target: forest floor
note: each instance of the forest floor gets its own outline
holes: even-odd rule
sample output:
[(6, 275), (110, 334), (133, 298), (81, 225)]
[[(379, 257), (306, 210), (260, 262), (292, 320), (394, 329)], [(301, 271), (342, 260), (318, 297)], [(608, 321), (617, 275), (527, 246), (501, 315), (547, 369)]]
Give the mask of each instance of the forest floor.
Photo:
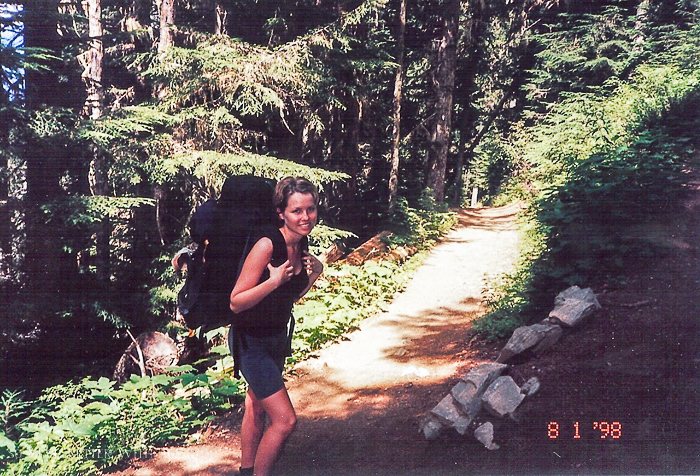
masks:
[[(617, 285), (605, 283), (579, 283), (581, 287), (593, 287), (603, 308), (581, 327), (564, 334), (561, 340), (543, 355), (512, 366), (508, 372), (519, 385), (535, 375), (541, 382), (541, 390), (519, 407), (517, 421), (507, 420), (494, 432), (498, 450), (488, 450), (473, 438), (447, 430), (437, 440), (427, 441), (419, 431), (419, 422), (467, 372), (477, 364), (495, 360), (505, 342), (485, 343), (475, 338), (470, 323), (484, 312), (482, 294), (486, 279), (513, 269), (519, 247), (515, 222), (517, 206), (461, 211), (459, 225), (427, 257), (404, 292), (398, 296), (387, 311), (363, 321), (360, 329), (296, 366), (288, 377), (289, 392), (298, 414), (298, 425), (278, 461), (276, 475), (544, 474), (700, 474), (700, 226), (700, 181), (690, 183), (691, 194), (684, 205), (644, 225), (620, 231), (654, 243), (658, 252), (630, 263)], [(233, 475), (240, 458), (240, 411), (234, 411), (211, 426), (197, 445), (161, 449), (149, 459), (131, 461), (128, 468), (113, 475)], [(601, 422), (618, 422), (613, 433), (600, 432)], [(548, 431), (551, 422), (558, 424), (558, 437)]]

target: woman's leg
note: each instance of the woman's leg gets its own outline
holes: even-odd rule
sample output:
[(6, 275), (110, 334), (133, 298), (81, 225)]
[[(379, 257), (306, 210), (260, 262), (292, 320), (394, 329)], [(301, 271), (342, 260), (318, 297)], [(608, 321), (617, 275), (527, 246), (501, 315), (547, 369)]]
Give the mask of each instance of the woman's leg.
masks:
[(270, 424), (259, 441), (255, 458), (255, 476), (267, 476), (271, 471), (279, 453), (286, 439), (293, 431), (296, 425), (296, 415), (285, 387), (272, 395), (262, 400), (258, 401), (270, 419)]
[(245, 404), (245, 409), (241, 427), (241, 468), (250, 468), (254, 466), (257, 450), (264, 431), (265, 421), (265, 411), (262, 404), (255, 396), (253, 392), (249, 389), (246, 395)]

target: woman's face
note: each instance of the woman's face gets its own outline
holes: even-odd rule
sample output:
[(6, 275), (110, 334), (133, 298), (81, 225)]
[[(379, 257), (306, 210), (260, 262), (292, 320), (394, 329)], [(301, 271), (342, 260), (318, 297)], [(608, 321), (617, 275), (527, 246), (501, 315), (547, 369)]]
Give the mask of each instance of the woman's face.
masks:
[(291, 231), (302, 236), (307, 236), (316, 224), (317, 220), (317, 206), (312, 195), (310, 194), (296, 192), (289, 196), (285, 210), (279, 213), (279, 217), (283, 220), (286, 227)]

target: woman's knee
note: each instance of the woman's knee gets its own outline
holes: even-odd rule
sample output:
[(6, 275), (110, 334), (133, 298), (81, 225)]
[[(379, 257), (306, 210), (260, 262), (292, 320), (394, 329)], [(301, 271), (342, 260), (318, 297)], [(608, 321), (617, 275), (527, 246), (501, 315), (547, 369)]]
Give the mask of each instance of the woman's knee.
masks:
[(246, 396), (245, 405), (244, 409), (246, 413), (256, 421), (264, 421), (265, 415), (265, 411), (264, 407), (260, 401), (249, 391)]
[(297, 425), (297, 419), (296, 414), (292, 411), (291, 415), (287, 415), (284, 420), (284, 425), (287, 430), (287, 432), (291, 434), (295, 429)]
[(277, 427), (277, 428), (287, 434), (293, 432), (297, 424), (297, 418), (293, 407), (285, 390), (281, 390), (281, 391), (265, 400), (264, 405), (266, 408), (266, 412), (270, 419), (271, 423)]

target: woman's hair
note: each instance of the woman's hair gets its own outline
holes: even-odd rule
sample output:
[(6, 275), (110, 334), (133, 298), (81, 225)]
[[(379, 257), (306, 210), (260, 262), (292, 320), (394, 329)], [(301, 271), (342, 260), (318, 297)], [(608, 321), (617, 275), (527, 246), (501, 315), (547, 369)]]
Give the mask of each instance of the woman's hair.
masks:
[(306, 179), (301, 177), (286, 177), (278, 182), (273, 197), (273, 203), (276, 209), (283, 212), (287, 206), (289, 197), (294, 193), (311, 194), (315, 203), (318, 204), (319, 198), (319, 194), (316, 186)]

